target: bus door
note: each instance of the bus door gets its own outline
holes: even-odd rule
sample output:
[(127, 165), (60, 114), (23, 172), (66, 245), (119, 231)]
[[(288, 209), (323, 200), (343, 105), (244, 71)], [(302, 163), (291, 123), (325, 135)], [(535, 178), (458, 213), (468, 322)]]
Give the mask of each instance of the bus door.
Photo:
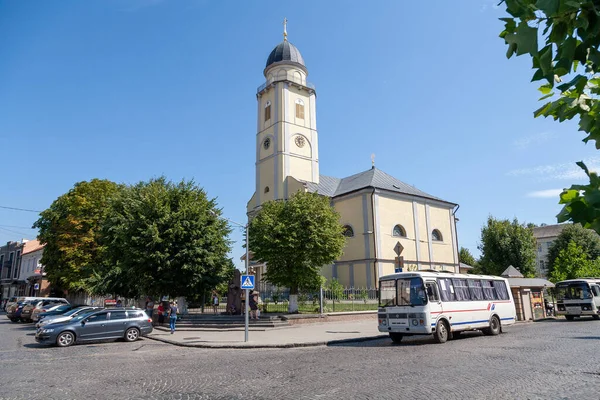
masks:
[(600, 286), (596, 284), (592, 284), (590, 285), (593, 296), (593, 300), (592, 300), (594, 307), (594, 311), (600, 309)]
[(432, 322), (443, 312), (443, 304), (440, 299), (439, 293), (436, 281), (426, 281), (426, 288), (428, 299), (428, 303), (430, 314), (431, 314)]

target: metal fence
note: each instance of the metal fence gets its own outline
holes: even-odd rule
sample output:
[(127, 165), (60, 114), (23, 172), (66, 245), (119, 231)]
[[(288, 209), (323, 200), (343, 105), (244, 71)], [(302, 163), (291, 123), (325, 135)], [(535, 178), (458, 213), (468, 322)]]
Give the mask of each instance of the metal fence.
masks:
[[(342, 287), (332, 288), (327, 287), (319, 291), (301, 291), (298, 295), (298, 307), (300, 313), (321, 313), (321, 295), (322, 299), (323, 312), (345, 312), (375, 310), (378, 308), (378, 288), (346, 288)], [(288, 313), (290, 290), (286, 288), (280, 287), (264, 282), (257, 282), (255, 289), (259, 296), (259, 308), (262, 313)], [(189, 313), (200, 314), (218, 314), (227, 313), (227, 295), (219, 295), (219, 306), (212, 305), (212, 300), (209, 295), (205, 304), (193, 304), (189, 309)]]

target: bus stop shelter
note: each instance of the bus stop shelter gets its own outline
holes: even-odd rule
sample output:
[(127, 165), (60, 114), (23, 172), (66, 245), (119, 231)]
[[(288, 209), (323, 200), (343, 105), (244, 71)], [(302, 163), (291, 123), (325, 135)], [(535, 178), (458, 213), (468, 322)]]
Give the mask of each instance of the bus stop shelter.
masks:
[(546, 309), (544, 299), (544, 289), (553, 288), (554, 284), (546, 279), (538, 278), (526, 278), (515, 268), (511, 265), (503, 272), (501, 276), (507, 279), (511, 288), (516, 310), (517, 320), (521, 321), (536, 320), (546, 318)]

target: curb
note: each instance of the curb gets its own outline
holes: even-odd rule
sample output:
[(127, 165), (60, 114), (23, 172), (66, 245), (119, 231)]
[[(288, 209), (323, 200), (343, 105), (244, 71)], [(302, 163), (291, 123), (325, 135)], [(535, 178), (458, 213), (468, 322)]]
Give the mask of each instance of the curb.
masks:
[(381, 339), (390, 337), (387, 335), (376, 335), (378, 336), (373, 336), (325, 341), (314, 342), (296, 343), (272, 344), (216, 344), (196, 344), (180, 342), (151, 336), (144, 336), (144, 338), (182, 347), (217, 349), (249, 349), (272, 348), (291, 348), (310, 347), (323, 346), (338, 345), (348, 343), (355, 343)]

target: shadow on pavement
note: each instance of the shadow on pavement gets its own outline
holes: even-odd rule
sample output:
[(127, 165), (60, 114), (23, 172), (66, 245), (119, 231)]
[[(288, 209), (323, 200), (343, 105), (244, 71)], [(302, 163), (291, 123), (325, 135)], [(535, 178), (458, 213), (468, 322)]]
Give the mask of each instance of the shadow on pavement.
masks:
[(581, 337), (572, 337), (572, 339), (589, 340), (600, 340), (600, 336), (585, 336)]

